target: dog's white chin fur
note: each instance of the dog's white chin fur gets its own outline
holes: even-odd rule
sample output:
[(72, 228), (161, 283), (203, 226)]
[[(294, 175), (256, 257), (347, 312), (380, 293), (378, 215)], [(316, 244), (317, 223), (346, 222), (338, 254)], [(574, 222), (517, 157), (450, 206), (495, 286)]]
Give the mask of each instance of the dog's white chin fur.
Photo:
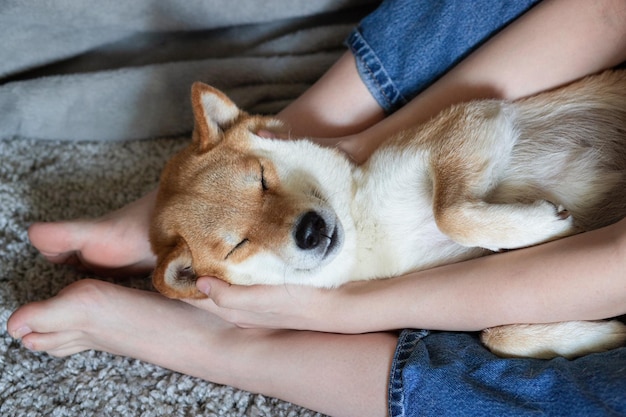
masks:
[(260, 253), (243, 262), (230, 266), (229, 272), (233, 278), (229, 280), (232, 284), (245, 285), (261, 284), (272, 285), (293, 284), (329, 288), (338, 286), (350, 280), (350, 274), (354, 267), (354, 256), (342, 250), (328, 263), (320, 267), (307, 269), (295, 269), (279, 257), (272, 253)]

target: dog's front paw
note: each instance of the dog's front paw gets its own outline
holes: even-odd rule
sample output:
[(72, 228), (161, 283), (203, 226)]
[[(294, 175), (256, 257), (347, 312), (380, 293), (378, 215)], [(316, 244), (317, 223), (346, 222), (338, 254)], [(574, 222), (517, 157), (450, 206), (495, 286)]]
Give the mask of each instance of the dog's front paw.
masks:
[(573, 216), (563, 206), (554, 204), (546, 200), (538, 200), (530, 204), (522, 205), (510, 205), (510, 210), (500, 226), (502, 229), (496, 242), (497, 244), (487, 248), (496, 251), (514, 249), (532, 246), (554, 240), (577, 233)]
[(576, 228), (574, 224), (574, 219), (568, 210), (561, 205), (557, 205), (547, 200), (540, 200), (534, 203), (537, 208), (537, 217), (531, 220), (532, 228), (537, 234), (538, 240), (536, 243), (540, 243), (561, 238), (576, 233)]
[(531, 246), (576, 233), (573, 216), (562, 206), (558, 206), (546, 200), (538, 200), (529, 204), (519, 203), (512, 203), (498, 204), (471, 201), (465, 202), (445, 208), (435, 214), (438, 226), (441, 231), (453, 240), (462, 245), (470, 247), (479, 247), (495, 251), (514, 249)]
[(503, 245), (498, 245), (497, 250), (522, 248), (554, 240), (577, 233), (577, 230), (574, 224), (574, 219), (570, 212), (560, 205), (556, 205), (546, 200), (538, 200), (530, 204), (518, 206), (511, 206), (510, 216), (508, 219), (508, 230), (503, 226), (506, 236), (499, 242)]
[(559, 205), (557, 206), (551, 203), (556, 209), (557, 215), (559, 218), (564, 220), (570, 217), (571, 217), (570, 212), (561, 205)]

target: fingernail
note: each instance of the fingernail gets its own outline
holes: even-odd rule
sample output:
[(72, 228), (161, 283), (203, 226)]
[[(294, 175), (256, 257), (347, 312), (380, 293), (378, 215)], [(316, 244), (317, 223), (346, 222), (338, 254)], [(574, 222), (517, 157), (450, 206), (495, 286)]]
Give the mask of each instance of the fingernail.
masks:
[(211, 287), (209, 283), (206, 280), (200, 279), (196, 282), (197, 289), (201, 292), (206, 295), (209, 295)]
[(20, 339), (25, 335), (31, 333), (32, 331), (29, 327), (25, 326), (22, 326), (13, 332), (12, 337), (16, 339)]

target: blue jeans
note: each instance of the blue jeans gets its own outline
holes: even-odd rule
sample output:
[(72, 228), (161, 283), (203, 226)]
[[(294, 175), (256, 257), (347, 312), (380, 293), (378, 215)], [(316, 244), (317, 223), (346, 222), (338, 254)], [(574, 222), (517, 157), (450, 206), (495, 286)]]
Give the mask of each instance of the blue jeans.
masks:
[(361, 78), (384, 110), (390, 113), (403, 105), (435, 81), (462, 59), (492, 36), (535, 4), (538, 0), (438, 0), (388, 0), (363, 20), (347, 39), (347, 44), (355, 57)]
[(559, 358), (551, 360), (525, 359), (505, 359), (497, 357), (483, 347), (475, 334), (405, 330), (401, 334), (392, 366), (389, 388), (389, 416), (464, 416), (505, 416), (510, 417), (535, 415), (548, 416), (586, 417), (603, 416), (626, 416), (626, 348), (616, 349), (605, 353), (588, 355), (574, 360)]
[[(533, 415), (576, 416), (626, 415), (626, 348), (590, 355), (571, 361), (560, 358), (548, 361), (525, 359), (500, 359), (488, 352), (472, 334), (445, 332), (430, 333), (422, 330), (405, 330), (400, 337), (393, 363), (389, 386), (389, 411), (391, 416), (510, 416)], [(451, 0), (388, 0), (361, 22), (346, 41), (356, 59), (359, 74), (372, 94), (386, 112), (392, 112), (409, 101), (444, 74), (453, 66), (497, 32), (534, 5), (537, 1)]]

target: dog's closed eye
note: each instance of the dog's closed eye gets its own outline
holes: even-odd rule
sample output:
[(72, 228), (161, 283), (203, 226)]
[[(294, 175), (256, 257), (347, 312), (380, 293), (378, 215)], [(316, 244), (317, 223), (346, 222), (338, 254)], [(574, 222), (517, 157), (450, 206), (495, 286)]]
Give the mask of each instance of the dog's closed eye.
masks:
[(263, 191), (267, 191), (269, 188), (269, 187), (266, 181), (264, 168), (262, 164), (260, 165), (261, 171), (261, 181), (262, 189)]
[(236, 251), (242, 247), (249, 242), (249, 239), (245, 238), (240, 242), (231, 250), (228, 253), (224, 259), (226, 260), (227, 259)]

